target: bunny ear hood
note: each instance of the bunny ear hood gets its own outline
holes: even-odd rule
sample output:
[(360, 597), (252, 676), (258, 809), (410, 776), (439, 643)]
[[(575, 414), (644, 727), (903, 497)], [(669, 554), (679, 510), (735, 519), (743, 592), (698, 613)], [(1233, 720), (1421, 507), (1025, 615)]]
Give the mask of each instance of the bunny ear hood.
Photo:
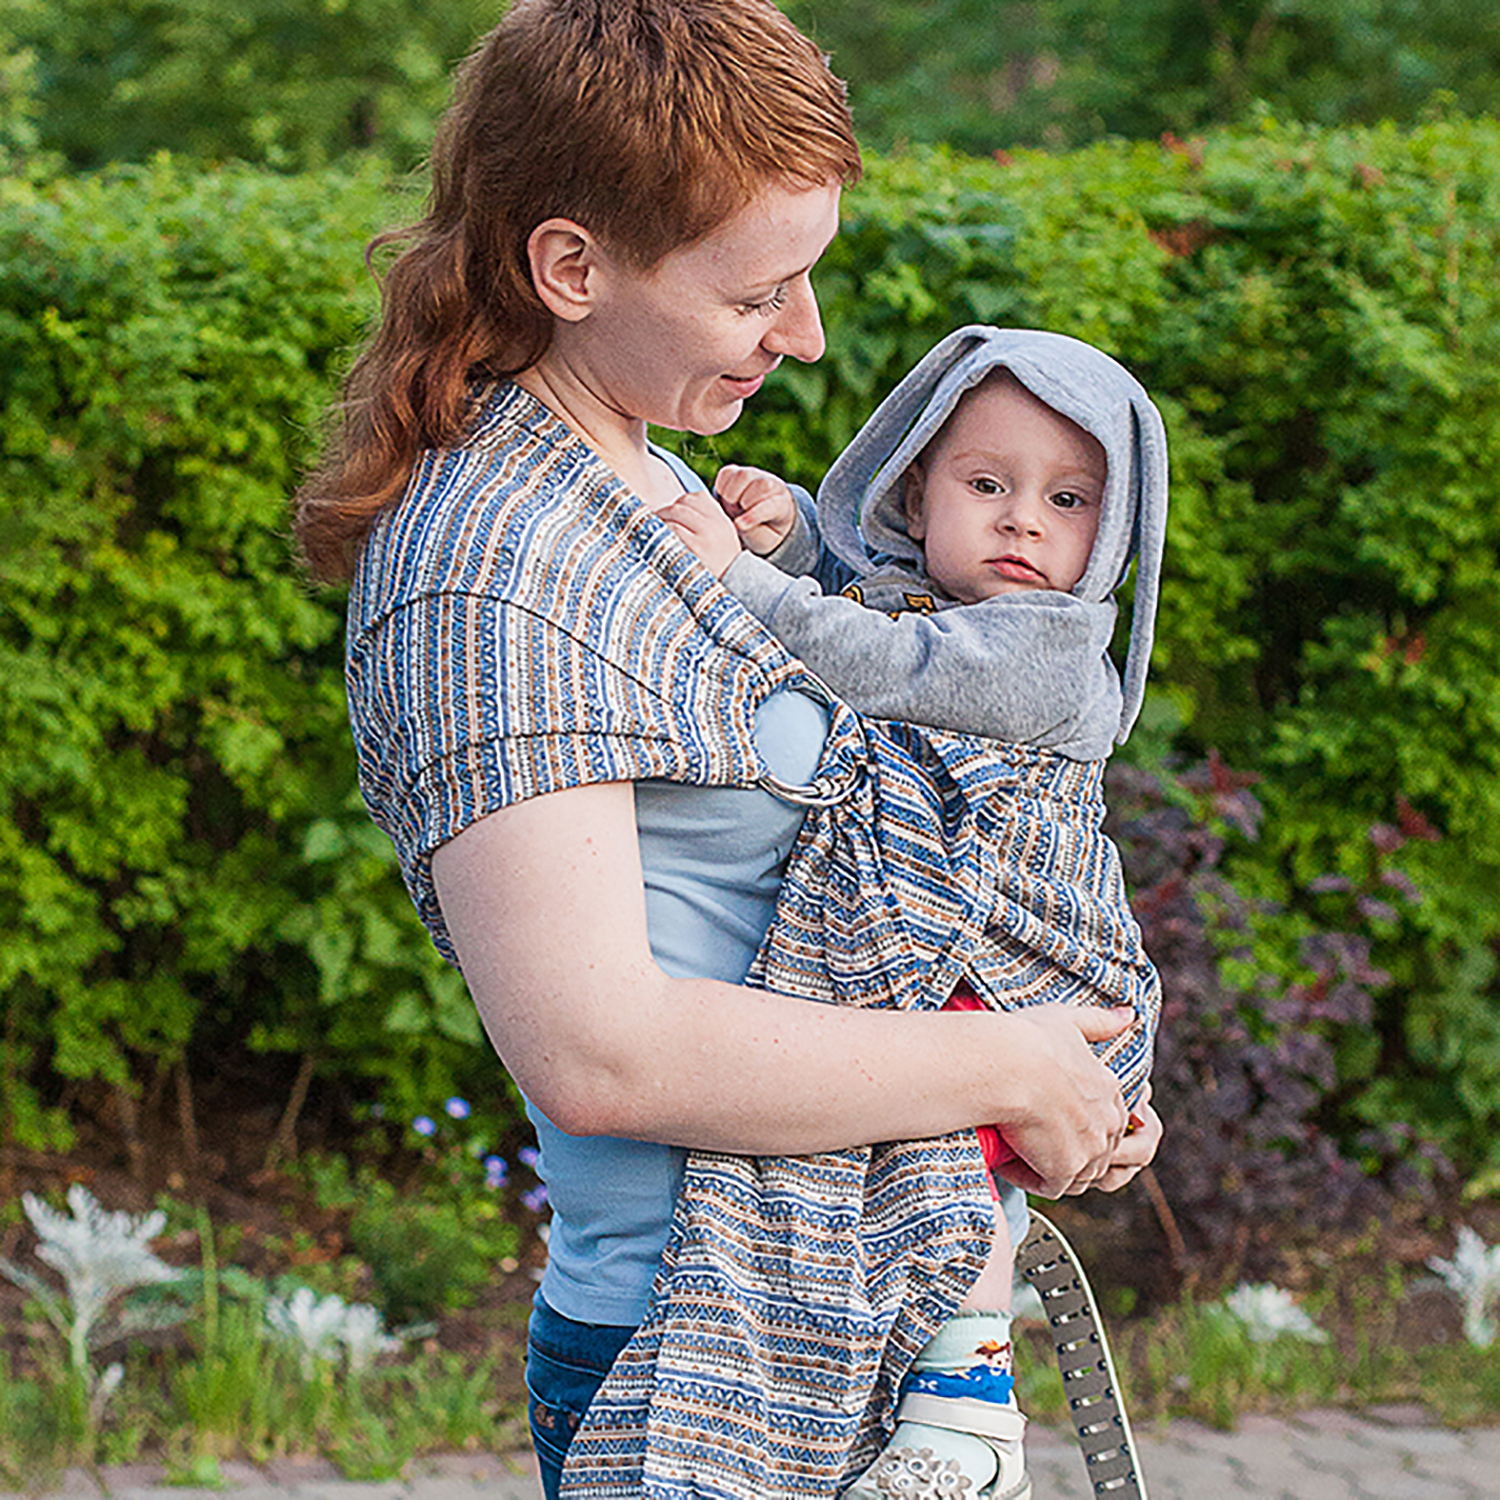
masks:
[(1107, 601), (1125, 578), (1132, 558), (1138, 563), (1118, 741), (1124, 741), (1140, 710), (1154, 631), (1167, 507), (1168, 480), (1166, 436), (1161, 416), (1142, 386), (1115, 360), (1089, 344), (1061, 334), (973, 325), (948, 335), (898, 384), (828, 471), (818, 495), (819, 530), (827, 546), (860, 575), (894, 563), (923, 572), (922, 548), (907, 534), (901, 495), (901, 476), (946, 420), (963, 394), (999, 367), (1007, 370), (1038, 398), (1097, 438), (1106, 452), (1107, 478), (1097, 537), (1088, 567), (1072, 594), (1085, 604)]

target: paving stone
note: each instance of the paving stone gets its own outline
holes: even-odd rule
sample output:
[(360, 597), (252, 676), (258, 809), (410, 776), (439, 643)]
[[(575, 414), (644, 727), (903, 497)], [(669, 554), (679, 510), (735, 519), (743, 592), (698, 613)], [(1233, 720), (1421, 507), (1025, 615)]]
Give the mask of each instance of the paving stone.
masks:
[(225, 1485), (234, 1487), (262, 1484), (262, 1473), (257, 1466), (243, 1460), (221, 1459), (219, 1463), (221, 1477)]
[[(1228, 1431), (1185, 1420), (1170, 1424), (1170, 1440), (1173, 1444), (1187, 1447), (1196, 1452), (1218, 1455), (1225, 1455), (1244, 1451), (1248, 1445), (1247, 1436), (1243, 1429)], [(1271, 1423), (1260, 1431), (1262, 1439), (1269, 1438), (1273, 1443), (1290, 1441), (1290, 1433), (1284, 1424)]]
[(469, 1453), (442, 1455), (417, 1460), (411, 1467), (411, 1477), (431, 1477), (479, 1482), (490, 1480), (510, 1481), (518, 1480), (537, 1482), (538, 1470), (534, 1453), (527, 1451), (510, 1453)]
[(484, 1500), (531, 1500), (540, 1495), (540, 1484), (534, 1477), (514, 1474), (505, 1474), (495, 1471), (483, 1479), (444, 1477), (426, 1478), (408, 1492), (416, 1500)]
[(1329, 1434), (1338, 1433), (1363, 1432), (1369, 1426), (1355, 1414), (1342, 1408), (1311, 1408), (1298, 1414), (1289, 1420), (1292, 1425), (1305, 1428), (1313, 1432)]
[(1431, 1412), (1419, 1403), (1378, 1404), (1362, 1409), (1361, 1414), (1365, 1420), (1382, 1425), (1403, 1428), (1431, 1428), (1433, 1420)]
[[(1278, 1442), (1289, 1441), (1290, 1428), (1286, 1420), (1260, 1413), (1249, 1413), (1239, 1419), (1233, 1431), (1235, 1439), (1242, 1442), (1259, 1442), (1266, 1439)], [(1218, 1429), (1205, 1429), (1213, 1432)]]
[(413, 1492), (400, 1480), (367, 1482), (338, 1480), (299, 1481), (290, 1491), (287, 1500), (412, 1500)]
[(341, 1475), (333, 1463), (320, 1457), (275, 1457), (261, 1465), (261, 1478), (277, 1485), (293, 1486), (308, 1482), (320, 1482), (340, 1479)]
[(1463, 1436), (1455, 1431), (1433, 1427), (1418, 1429), (1372, 1427), (1361, 1433), (1351, 1435), (1350, 1441), (1373, 1452), (1391, 1452), (1416, 1456), (1449, 1456), (1461, 1454), (1466, 1450)]
[(133, 1464), (108, 1466), (99, 1472), (99, 1482), (105, 1494), (114, 1496), (123, 1491), (136, 1490), (166, 1483), (166, 1470), (161, 1464)]
[(1351, 1482), (1342, 1475), (1312, 1470), (1290, 1449), (1266, 1445), (1264, 1449), (1227, 1462), (1225, 1467), (1233, 1473), (1232, 1496), (1254, 1496), (1258, 1500), (1305, 1500), (1313, 1491), (1342, 1499), (1355, 1495)]
[(1500, 1442), (1496, 1442), (1488, 1453), (1466, 1443), (1463, 1453), (1451, 1456), (1424, 1456), (1416, 1460), (1413, 1467), (1415, 1472), (1464, 1486), (1477, 1495), (1492, 1497), (1500, 1494)]
[[(1458, 1432), (1415, 1421), (1418, 1408), (1402, 1406), (1361, 1415), (1329, 1408), (1286, 1419), (1249, 1415), (1230, 1433), (1188, 1421), (1146, 1425), (1134, 1435), (1152, 1500), (1500, 1500), (1500, 1427)], [(83, 1469), (53, 1478), (45, 1500), (541, 1500), (532, 1455), (469, 1453), (434, 1457), (413, 1463), (405, 1481), (350, 1482), (327, 1461), (278, 1459), (257, 1468), (244, 1464), (221, 1464), (227, 1487), (216, 1492), (161, 1485), (161, 1472), (142, 1466), (107, 1471), (105, 1494)], [(1035, 1426), (1028, 1438), (1028, 1453), (1036, 1500), (1095, 1500), (1071, 1432)], [(0, 1500), (40, 1500), (37, 1491), (28, 1496), (0, 1496)]]
[(1312, 1470), (1352, 1473), (1363, 1467), (1379, 1470), (1393, 1462), (1389, 1451), (1377, 1451), (1368, 1443), (1359, 1443), (1356, 1434), (1345, 1432), (1311, 1432), (1294, 1435), (1289, 1441)]
[(1189, 1447), (1170, 1444), (1159, 1449), (1142, 1445), (1139, 1456), (1148, 1489), (1153, 1496), (1167, 1486), (1167, 1495), (1180, 1494), (1186, 1500), (1200, 1500), (1204, 1496), (1220, 1493), (1230, 1488), (1228, 1472), (1223, 1461), (1215, 1456), (1195, 1451)]
[(1032, 1477), (1034, 1500), (1094, 1500), (1082, 1461), (1075, 1455), (1067, 1454), (1059, 1448), (1047, 1448), (1039, 1455), (1028, 1454), (1028, 1469)]
[(1393, 1471), (1376, 1476), (1361, 1476), (1360, 1494), (1372, 1500), (1474, 1500), (1474, 1493), (1468, 1486), (1434, 1479), (1407, 1472)]
[(225, 1500), (227, 1491), (218, 1487), (143, 1484), (139, 1485), (114, 1485), (107, 1492), (111, 1500), (165, 1500), (168, 1496), (173, 1500)]
[(1047, 1451), (1060, 1448), (1076, 1449), (1077, 1443), (1076, 1436), (1069, 1430), (1051, 1428), (1032, 1423), (1027, 1427), (1025, 1440), (1028, 1450)]

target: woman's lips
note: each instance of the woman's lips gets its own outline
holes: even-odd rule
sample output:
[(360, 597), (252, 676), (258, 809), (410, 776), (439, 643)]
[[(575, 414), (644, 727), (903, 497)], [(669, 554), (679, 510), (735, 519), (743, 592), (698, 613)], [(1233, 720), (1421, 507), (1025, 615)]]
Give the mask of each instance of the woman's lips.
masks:
[(733, 387), (740, 398), (748, 398), (760, 389), (768, 375), (774, 371), (782, 361), (778, 355), (766, 370), (750, 376), (745, 376), (729, 373), (724, 375), (724, 380)]

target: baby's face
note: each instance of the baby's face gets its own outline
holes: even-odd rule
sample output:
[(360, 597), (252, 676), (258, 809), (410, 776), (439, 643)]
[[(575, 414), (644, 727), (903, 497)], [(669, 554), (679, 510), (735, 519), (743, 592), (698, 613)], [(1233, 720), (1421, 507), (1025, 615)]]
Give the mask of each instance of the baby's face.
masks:
[(1094, 437), (1038, 399), (1010, 375), (987, 380), (964, 397), (951, 418), (906, 475), (904, 498), (909, 534), (923, 545), (929, 579), (952, 598), (967, 604), (1018, 590), (1050, 589), (1070, 592), (1086, 570), (1097, 532), (1107, 470), (1104, 448)]

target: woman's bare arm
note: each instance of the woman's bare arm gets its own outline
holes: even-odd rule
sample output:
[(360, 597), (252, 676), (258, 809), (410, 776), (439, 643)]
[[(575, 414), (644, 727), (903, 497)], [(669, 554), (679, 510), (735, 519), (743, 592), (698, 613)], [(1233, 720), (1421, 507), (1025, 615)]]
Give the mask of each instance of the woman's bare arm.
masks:
[(523, 1090), (561, 1129), (753, 1154), (804, 1153), (884, 1140), (921, 1138), (980, 1123), (998, 1123), (1038, 1170), (1038, 1190), (1055, 1196), (1101, 1176), (1113, 1161), (1127, 1118), (1117, 1083), (1086, 1045), (1122, 1030), (1130, 1014), (1048, 1006), (1002, 1016), (985, 1013), (912, 1014), (821, 1005), (715, 981), (669, 978), (650, 955), (632, 790), (628, 783), (579, 787), (515, 804), (472, 825), (434, 854), (433, 873), (444, 915), (490, 1039)]

